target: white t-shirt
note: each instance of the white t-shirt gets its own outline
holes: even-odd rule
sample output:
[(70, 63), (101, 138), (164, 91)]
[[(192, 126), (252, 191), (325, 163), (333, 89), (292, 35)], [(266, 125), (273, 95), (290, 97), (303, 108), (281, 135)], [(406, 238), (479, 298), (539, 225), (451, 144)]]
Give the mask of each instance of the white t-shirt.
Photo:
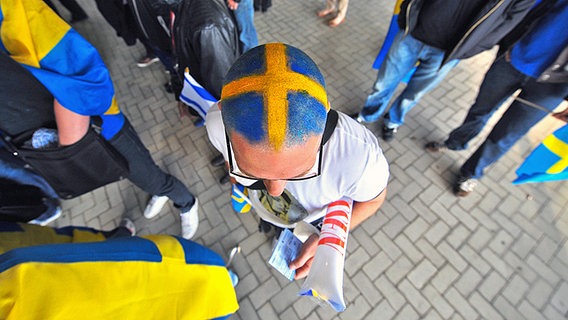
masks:
[[(277, 199), (267, 195), (265, 191), (250, 190), (249, 197), (255, 210), (262, 219), (284, 228), (293, 228), (298, 220), (312, 222), (324, 216), (328, 204), (339, 199), (344, 196), (349, 197), (357, 202), (364, 202), (374, 199), (386, 188), (389, 176), (388, 164), (382, 152), (377, 139), (372, 132), (343, 113), (339, 112), (338, 122), (334, 131), (330, 138), (323, 147), (321, 175), (315, 178), (299, 181), (288, 181), (283, 196)], [(208, 112), (206, 118), (206, 127), (210, 141), (217, 150), (223, 154), (224, 158), (228, 159), (226, 143), (225, 130), (222, 120), (221, 112), (215, 103)], [(237, 182), (245, 186), (250, 185), (256, 181), (236, 177)], [(277, 216), (274, 212), (280, 209), (290, 211), (287, 215)]]

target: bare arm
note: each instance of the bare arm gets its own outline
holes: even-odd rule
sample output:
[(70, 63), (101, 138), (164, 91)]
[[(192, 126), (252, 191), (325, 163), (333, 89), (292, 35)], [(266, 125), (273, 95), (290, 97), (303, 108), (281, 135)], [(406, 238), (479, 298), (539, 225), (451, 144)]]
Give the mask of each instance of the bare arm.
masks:
[(54, 102), (54, 111), (58, 130), (59, 140), (59, 144), (63, 146), (72, 144), (80, 140), (86, 133), (89, 127), (90, 117), (77, 114), (65, 108), (55, 99)]
[[(291, 262), (289, 268), (296, 271), (295, 279), (300, 279), (307, 276), (312, 264), (315, 254), (317, 248), (318, 236), (317, 234), (312, 234), (302, 246), (300, 253), (296, 259)], [(350, 231), (357, 227), (362, 222), (377, 212), (382, 205), (386, 198), (387, 191), (385, 188), (382, 193), (372, 200), (365, 202), (354, 202), (350, 224)]]

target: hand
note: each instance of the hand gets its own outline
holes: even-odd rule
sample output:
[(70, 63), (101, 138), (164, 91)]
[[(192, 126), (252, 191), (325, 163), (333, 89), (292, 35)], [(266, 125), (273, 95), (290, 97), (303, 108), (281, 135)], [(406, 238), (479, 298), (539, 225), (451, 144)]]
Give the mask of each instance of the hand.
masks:
[(311, 267), (316, 251), (319, 238), (319, 234), (312, 234), (305, 242), (302, 246), (299, 256), (294, 260), (290, 263), (289, 268), (292, 270), (296, 270), (295, 280), (301, 279), (307, 276)]
[(565, 122), (568, 122), (568, 108), (565, 109), (565, 110), (555, 113), (552, 114), (552, 116), (556, 118)]
[(236, 10), (237, 9), (239, 4), (236, 2), (232, 0), (227, 0), (228, 5), (229, 9), (234, 10)]

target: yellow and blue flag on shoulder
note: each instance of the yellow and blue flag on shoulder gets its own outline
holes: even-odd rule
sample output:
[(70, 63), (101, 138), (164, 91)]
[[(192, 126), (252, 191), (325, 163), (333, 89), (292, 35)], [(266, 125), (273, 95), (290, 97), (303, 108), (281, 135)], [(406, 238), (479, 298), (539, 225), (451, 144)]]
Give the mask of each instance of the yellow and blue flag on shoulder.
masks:
[(124, 116), (120, 111), (114, 95), (114, 89), (109, 72), (96, 49), (41, 0), (0, 0), (0, 50), (4, 51), (13, 59), (33, 74), (51, 93), (63, 107), (81, 115), (92, 116), (99, 116), (103, 117), (102, 134), (107, 140), (113, 137), (122, 127), (124, 123)]
[(543, 142), (528, 156), (520, 167), (516, 171), (517, 177), (512, 184), (531, 183), (536, 183), (540, 182), (564, 180), (568, 179), (568, 124), (560, 128), (543, 140)]

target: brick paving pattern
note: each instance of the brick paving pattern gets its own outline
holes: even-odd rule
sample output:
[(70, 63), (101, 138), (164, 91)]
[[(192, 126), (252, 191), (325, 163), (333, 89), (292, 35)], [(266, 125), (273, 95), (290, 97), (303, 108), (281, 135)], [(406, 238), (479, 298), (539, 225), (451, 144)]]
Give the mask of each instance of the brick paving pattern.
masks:
[[(236, 289), (241, 308), (232, 319), (467, 319), (557, 319), (568, 319), (568, 182), (558, 182), (513, 186), (514, 170), (544, 137), (562, 124), (549, 118), (537, 126), (489, 170), (473, 194), (460, 200), (451, 193), (451, 183), (461, 164), (480, 142), (477, 138), (469, 150), (433, 155), (424, 151), (423, 146), (427, 141), (443, 138), (462, 121), (495, 54), (492, 50), (461, 62), (437, 88), (423, 98), (410, 115), (392, 143), (380, 142), (391, 169), (388, 199), (379, 212), (350, 234), (345, 265), (344, 292), (347, 308), (341, 315), (296, 294), (302, 282), (289, 282), (267, 264), (271, 251), (271, 238), (257, 231), (257, 218), (252, 214), (235, 214), (230, 205), (230, 187), (217, 182), (223, 170), (209, 166), (209, 160), (216, 154), (208, 141), (205, 129), (194, 127), (188, 119), (180, 120), (174, 98), (162, 88), (168, 77), (159, 63), (139, 69), (134, 62), (145, 53), (142, 46), (127, 47), (97, 11), (93, 1), (79, 0), (91, 17), (75, 26), (98, 50), (111, 71), (119, 104), (138, 132), (159, 166), (182, 180), (200, 200), (200, 227), (194, 240), (227, 257), (229, 249), (239, 242), (243, 251), (233, 264), (241, 280)], [(324, 3), (320, 0), (273, 0), (273, 5), (266, 13), (256, 12), (255, 19), (261, 43), (278, 41), (288, 43), (304, 50), (317, 62), (325, 76), (332, 106), (347, 113), (359, 111), (378, 72), (370, 67), (388, 29), (394, 1), (362, 0), (352, 1), (345, 23), (332, 30), (315, 13)], [(63, 201), (64, 214), (54, 225), (84, 225), (108, 230), (116, 226), (124, 215), (132, 217), (141, 234), (164, 233), (178, 235), (180, 231), (178, 212), (170, 202), (157, 218), (147, 220), (141, 215), (149, 196), (126, 180), (111, 184), (75, 199)], [(366, 125), (378, 135), (380, 123)]]

